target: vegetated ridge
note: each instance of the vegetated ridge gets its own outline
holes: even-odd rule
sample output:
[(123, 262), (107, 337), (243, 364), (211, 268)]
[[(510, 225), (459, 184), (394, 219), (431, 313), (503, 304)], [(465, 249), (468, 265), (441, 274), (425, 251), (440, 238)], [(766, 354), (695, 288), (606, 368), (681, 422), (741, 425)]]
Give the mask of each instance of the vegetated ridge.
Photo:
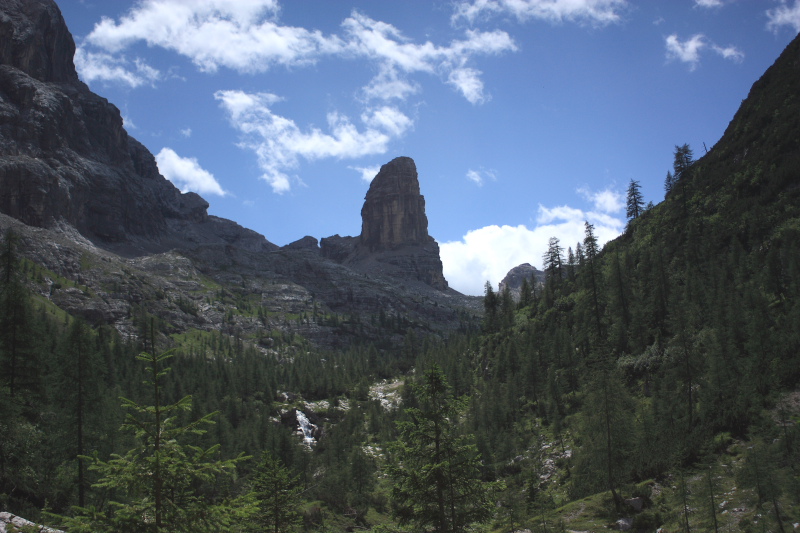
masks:
[[(447, 288), (427, 225), (414, 162), (402, 157), (384, 165), (365, 201), (361, 236), (302, 239), (281, 249), (226, 220), (210, 218), (200, 197), (182, 195), (153, 171), (152, 156), (125, 137), (112, 108), (79, 83), (67, 64), (71, 42), (54, 3), (2, 1), (0, 73), (2, 224), (6, 230), (0, 255), (0, 425), (0, 507), (38, 521), (45, 505), (72, 528), (153, 527), (152, 515), (175, 530), (249, 530), (271, 518), (306, 530), (465, 531), (478, 521), (491, 531), (595, 531), (607, 528), (642, 531), (786, 531), (800, 519), (800, 401), (800, 101), (800, 38), (793, 41), (753, 88), (718, 143), (696, 162), (688, 145), (677, 146), (664, 201), (648, 208), (629, 188), (630, 219), (623, 235), (600, 250), (589, 223), (581, 243), (549, 242), (542, 283), (510, 272), (499, 294), (487, 285), (480, 332), (470, 328), (470, 314), (452, 304), (469, 301)], [(198, 452), (212, 474), (189, 482), (151, 474), (128, 484), (108, 460), (118, 453), (132, 469), (153, 457), (153, 441), (119, 426), (162, 408), (178, 413), (163, 430), (172, 432), (172, 468), (198, 475), (181, 457)], [(160, 208), (153, 223), (139, 228), (119, 197), (119, 211), (98, 211), (81, 192), (85, 176), (111, 183), (121, 174), (157, 184), (138, 191)], [(288, 496), (278, 517), (266, 511), (267, 480), (278, 480)], [(184, 504), (164, 508), (160, 489), (165, 482)], [(58, 128), (89, 133), (84, 139), (59, 137)], [(216, 412), (206, 433), (190, 430)], [(104, 123), (114, 126), (105, 135), (90, 137)], [(97, 221), (107, 221), (114, 231), (92, 229)], [(440, 446), (459, 461), (441, 460)], [(433, 476), (416, 484), (417, 472)]]

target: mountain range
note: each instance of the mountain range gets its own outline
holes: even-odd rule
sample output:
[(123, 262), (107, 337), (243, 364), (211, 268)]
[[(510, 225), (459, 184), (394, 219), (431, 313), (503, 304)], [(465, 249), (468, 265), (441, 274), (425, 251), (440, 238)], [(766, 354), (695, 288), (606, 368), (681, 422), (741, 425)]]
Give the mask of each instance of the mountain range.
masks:
[[(359, 236), (305, 237), (282, 248), (232, 221), (208, 215), (208, 203), (195, 193), (182, 193), (159, 174), (153, 155), (125, 131), (118, 109), (79, 81), (72, 61), (75, 45), (56, 4), (50, 0), (0, 0), (0, 228), (3, 232), (0, 331), (0, 425), (0, 506), (38, 521), (43, 507), (97, 521), (114, 512), (113, 496), (137, 505), (139, 495), (86, 478), (85, 453), (96, 449), (95, 467), (108, 457), (139, 457), (149, 440), (117, 432), (136, 402), (192, 402), (191, 417), (208, 411), (219, 419), (214, 428), (189, 442), (227, 455), (275, 456), (301, 479), (305, 530), (388, 530), (411, 519), (431, 500), (423, 482), (414, 506), (403, 503), (404, 486), (391, 476), (403, 468), (402, 454), (417, 448), (420, 471), (437, 471), (451, 462), (434, 463), (429, 428), (453, 429), (451, 441), (475, 469), (455, 471), (452, 480), (498, 481), (486, 508), (494, 531), (613, 530), (659, 531), (780, 530), (800, 519), (800, 399), (800, 56), (798, 36), (754, 85), (717, 144), (695, 162), (687, 145), (675, 146), (675, 174), (668, 177), (664, 202), (634, 210), (622, 235), (599, 249), (591, 224), (568, 260), (554, 238), (544, 273), (526, 263), (508, 272), (497, 295), (487, 289), (484, 299), (464, 296), (448, 286), (427, 218), (423, 177), (410, 157), (396, 157), (381, 167), (366, 193)], [(175, 485), (199, 496), (190, 500), (207, 506), (231, 493), (248, 494), (261, 466), (242, 464), (234, 481)], [(153, 352), (151, 369), (141, 369), (142, 352)], [(169, 376), (156, 360), (173, 356)], [(147, 521), (147, 511), (115, 516)]]
[[(178, 332), (190, 327), (222, 329), (221, 317), (233, 314), (235, 326), (248, 336), (286, 327), (286, 316), (360, 315), (359, 336), (376, 336), (367, 316), (390, 315), (405, 328), (443, 332), (474, 323), (479, 301), (450, 289), (443, 275), (438, 245), (430, 235), (416, 167), (411, 157), (397, 157), (382, 167), (369, 188), (362, 211), (362, 234), (354, 237), (331, 236), (319, 240), (309, 236), (281, 248), (232, 221), (207, 214), (209, 204), (195, 192), (182, 193), (159, 173), (153, 154), (126, 132), (118, 109), (79, 80), (72, 59), (76, 47), (57, 5), (49, 0), (2, 0), (0, 28), (0, 207), (2, 229), (13, 226), (22, 235), (22, 253), (50, 270), (56, 277), (74, 281), (81, 289), (76, 291), (50, 277), (37, 290), (61, 307), (96, 324), (113, 324), (121, 331), (131, 331), (134, 305), (171, 323)], [(298, 334), (324, 346), (347, 340), (346, 328), (309, 321), (291, 327)], [(230, 291), (239, 305), (263, 307), (266, 321), (242, 312), (236, 305), (208, 304), (211, 291)]]

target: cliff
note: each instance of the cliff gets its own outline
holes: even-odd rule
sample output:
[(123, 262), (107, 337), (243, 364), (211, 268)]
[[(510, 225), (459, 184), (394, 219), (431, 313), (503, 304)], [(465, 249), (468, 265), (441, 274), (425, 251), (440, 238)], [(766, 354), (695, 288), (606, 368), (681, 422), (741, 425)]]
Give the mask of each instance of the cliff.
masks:
[[(82, 316), (94, 324), (110, 324), (127, 335), (136, 335), (134, 310), (160, 317), (175, 333), (193, 329), (235, 332), (257, 339), (267, 331), (289, 331), (320, 345), (345, 345), (355, 338), (380, 338), (388, 334), (382, 326), (373, 326), (370, 317), (383, 314), (404, 325), (391, 335), (404, 335), (404, 328), (436, 332), (460, 327), (464, 308), (476, 309), (473, 300), (447, 288), (436, 243), (427, 233), (427, 221), (413, 160), (403, 157), (387, 165), (370, 189), (364, 209), (364, 237), (329, 237), (320, 243), (310, 236), (279, 249), (263, 236), (232, 221), (208, 215), (208, 203), (196, 193), (183, 194), (159, 173), (153, 154), (126, 132), (118, 109), (79, 80), (72, 60), (76, 47), (57, 5), (51, 0), (0, 0), (0, 232), (12, 227), (21, 238), (21, 253), (49, 272), (31, 288), (68, 313)], [(286, 317), (313, 315), (315, 320), (289, 321)], [(362, 322), (345, 322), (344, 317), (366, 317)], [(261, 315), (246, 311), (254, 301)]]
[(208, 203), (195, 193), (183, 194), (159, 173), (154, 157), (144, 146), (126, 133), (119, 110), (79, 81), (73, 62), (75, 44), (55, 3), (48, 0), (0, 0), (0, 211), (33, 226), (53, 229), (67, 223), (97, 245), (128, 255), (193, 246), (203, 242), (239, 243), (253, 249), (276, 249), (261, 236), (231, 222), (207, 216)]
[(425, 199), (421, 193), (416, 165), (410, 157), (398, 157), (383, 166), (371, 183), (362, 208), (362, 233), (356, 238), (335, 236), (321, 240), (322, 252), (324, 256), (358, 270), (374, 274), (385, 275), (409, 281), (419, 281), (438, 290), (448, 290), (448, 284), (444, 277), (438, 244), (428, 233), (428, 222), (425, 210)]

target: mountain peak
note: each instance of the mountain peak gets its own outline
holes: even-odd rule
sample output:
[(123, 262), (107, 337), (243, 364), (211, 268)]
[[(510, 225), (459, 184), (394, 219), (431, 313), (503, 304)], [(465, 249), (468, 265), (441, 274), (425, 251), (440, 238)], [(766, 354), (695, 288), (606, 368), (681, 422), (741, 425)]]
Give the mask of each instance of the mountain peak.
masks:
[(366, 196), (362, 211), (362, 222), (361, 245), (372, 251), (389, 250), (405, 245), (419, 245), (427, 243), (432, 240), (428, 233), (428, 221), (425, 212), (425, 200), (421, 194), (416, 166), (411, 157), (397, 157), (382, 167), (372, 182)]
[(53, 0), (0, 0), (0, 64), (12, 66), (24, 72), (33, 78), (45, 82), (77, 82), (78, 78), (73, 61), (75, 50), (75, 44), (58, 7)]

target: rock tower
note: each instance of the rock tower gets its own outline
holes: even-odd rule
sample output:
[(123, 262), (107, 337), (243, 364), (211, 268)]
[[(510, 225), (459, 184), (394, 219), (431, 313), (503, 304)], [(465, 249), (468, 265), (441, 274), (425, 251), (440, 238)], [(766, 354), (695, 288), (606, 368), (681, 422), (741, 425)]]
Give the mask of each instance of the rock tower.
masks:
[(419, 281), (439, 290), (449, 289), (444, 277), (438, 244), (428, 233), (428, 221), (425, 212), (425, 200), (421, 193), (415, 162), (409, 157), (398, 157), (383, 166), (371, 183), (362, 208), (362, 231), (359, 237), (341, 237), (337, 235), (320, 240), (321, 250), (325, 257), (365, 272), (383, 275), (410, 281)]

